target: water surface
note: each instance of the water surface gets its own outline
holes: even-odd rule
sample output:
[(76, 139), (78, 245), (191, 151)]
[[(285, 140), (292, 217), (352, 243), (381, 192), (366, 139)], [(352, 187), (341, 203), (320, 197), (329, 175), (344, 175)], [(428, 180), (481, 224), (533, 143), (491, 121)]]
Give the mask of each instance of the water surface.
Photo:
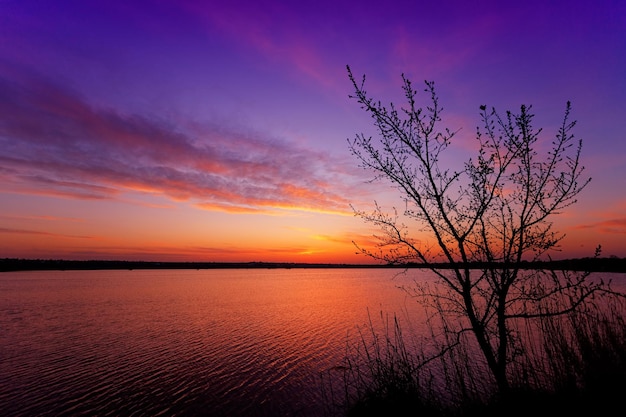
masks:
[[(370, 312), (376, 325), (379, 316), (398, 314), (414, 333), (420, 333), (424, 315), (422, 308), (398, 286), (429, 279), (429, 271), (413, 270), (402, 276), (397, 269), (299, 269), (56, 271), (10, 272), (0, 274), (0, 408), (3, 416), (133, 415), (138, 416), (322, 416), (326, 410), (320, 376), (344, 362), (347, 344), (359, 340), (359, 328), (366, 330)], [(609, 274), (619, 289), (626, 290), (625, 274)]]
[(397, 287), (407, 277), (395, 277), (398, 270), (344, 269), (244, 269), (234, 270), (41, 271), (0, 273), (0, 406), (5, 416), (60, 415), (108, 415), (315, 416), (324, 414), (319, 374), (343, 362), (347, 339), (357, 337), (357, 327), (366, 324), (368, 311), (405, 312), (414, 308), (415, 302)]

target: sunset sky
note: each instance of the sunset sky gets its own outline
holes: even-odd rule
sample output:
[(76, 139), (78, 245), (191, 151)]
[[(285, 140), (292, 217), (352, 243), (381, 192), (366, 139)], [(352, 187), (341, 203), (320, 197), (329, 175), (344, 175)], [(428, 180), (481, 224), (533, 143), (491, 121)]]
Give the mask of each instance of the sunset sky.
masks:
[(360, 132), (373, 133), (371, 120), (348, 95), (352, 92), (345, 65), (358, 75), (367, 74), (367, 91), (385, 102), (402, 103), (401, 73), (418, 82), (434, 80), (444, 109), (444, 124), (454, 130), (461, 129), (457, 139), (461, 149), (471, 149), (481, 104), (515, 112), (521, 104), (532, 104), (547, 141), (552, 139), (569, 99), (578, 124), (573, 134), (584, 140), (583, 163), (592, 181), (577, 203), (554, 220), (558, 229), (568, 234), (555, 258), (591, 256), (599, 243), (605, 256), (626, 256), (626, 8), (624, 0), (498, 1), (401, 1), (125, 0), (0, 0), (0, 257), (36, 258), (216, 261), (371, 262), (354, 251), (353, 240), (366, 245), (374, 230), (353, 214), (351, 206), (369, 211), (375, 200), (388, 209), (402, 205), (399, 194), (384, 183), (367, 183), (372, 174), (359, 168), (345, 141)]

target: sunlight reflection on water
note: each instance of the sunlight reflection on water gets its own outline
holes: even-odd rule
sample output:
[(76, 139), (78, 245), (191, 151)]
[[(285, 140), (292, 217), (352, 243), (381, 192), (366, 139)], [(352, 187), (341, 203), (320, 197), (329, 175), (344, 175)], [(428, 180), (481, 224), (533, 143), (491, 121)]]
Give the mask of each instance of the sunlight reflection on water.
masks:
[(33, 415), (118, 414), (159, 415), (321, 415), (319, 373), (341, 363), (348, 338), (356, 335), (355, 328), (367, 323), (367, 308), (373, 311), (399, 312), (414, 307), (415, 302), (399, 289), (395, 270), (339, 269), (319, 270), (315, 269), (243, 270), (60, 271), (4, 273), (0, 276), (0, 357), (0, 403), (6, 415), (22, 416)]
[(428, 272), (414, 270), (405, 275), (389, 269), (242, 269), (238, 270), (177, 270), (17, 272), (0, 274), (0, 407), (6, 416), (57, 415), (119, 415), (306, 416), (323, 416), (323, 401), (320, 385), (320, 374), (342, 363), (348, 340), (359, 338), (357, 326), (366, 327), (369, 312), (373, 317), (397, 313), (403, 322), (410, 315), (413, 332), (420, 332), (424, 313), (420, 306), (397, 286), (408, 285), (416, 278), (428, 280)]

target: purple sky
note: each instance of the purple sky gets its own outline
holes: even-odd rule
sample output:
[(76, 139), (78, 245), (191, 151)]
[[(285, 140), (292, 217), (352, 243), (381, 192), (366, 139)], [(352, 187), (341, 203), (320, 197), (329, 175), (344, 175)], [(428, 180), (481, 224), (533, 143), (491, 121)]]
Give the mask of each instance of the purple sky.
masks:
[(345, 142), (359, 132), (371, 132), (371, 121), (348, 96), (351, 87), (345, 68), (348, 63), (357, 75), (367, 74), (367, 91), (384, 101), (402, 102), (401, 73), (417, 82), (434, 80), (444, 108), (444, 122), (452, 129), (462, 129), (458, 137), (459, 156), (468, 157), (481, 104), (514, 111), (522, 104), (531, 104), (549, 140), (562, 119), (566, 101), (572, 101), (577, 137), (584, 139), (583, 162), (592, 181), (575, 206), (563, 213), (556, 225), (568, 235), (563, 245), (566, 255), (591, 256), (596, 245), (603, 244), (605, 256), (626, 254), (626, 1), (529, 1), (523, 2), (421, 1), (351, 2), (335, 1), (56, 1), (0, 0), (0, 256), (31, 257), (221, 260), (368, 261), (354, 255), (351, 240), (366, 241), (372, 230), (352, 215), (350, 204), (367, 210), (375, 199), (390, 208), (401, 201), (385, 184), (366, 184), (370, 174), (359, 169)]

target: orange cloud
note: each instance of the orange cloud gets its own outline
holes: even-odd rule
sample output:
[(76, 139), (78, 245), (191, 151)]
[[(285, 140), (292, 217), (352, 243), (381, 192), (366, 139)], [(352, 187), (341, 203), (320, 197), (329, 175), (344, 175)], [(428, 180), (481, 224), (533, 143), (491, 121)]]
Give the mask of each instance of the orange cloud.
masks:
[(222, 204), (212, 203), (198, 203), (194, 205), (199, 208), (211, 211), (220, 211), (228, 213), (243, 214), (272, 214), (269, 211), (252, 207), (249, 207), (237, 205)]
[(626, 235), (626, 218), (614, 218), (589, 224), (585, 224), (573, 227), (575, 229), (594, 229), (602, 233), (613, 234), (619, 234)]

